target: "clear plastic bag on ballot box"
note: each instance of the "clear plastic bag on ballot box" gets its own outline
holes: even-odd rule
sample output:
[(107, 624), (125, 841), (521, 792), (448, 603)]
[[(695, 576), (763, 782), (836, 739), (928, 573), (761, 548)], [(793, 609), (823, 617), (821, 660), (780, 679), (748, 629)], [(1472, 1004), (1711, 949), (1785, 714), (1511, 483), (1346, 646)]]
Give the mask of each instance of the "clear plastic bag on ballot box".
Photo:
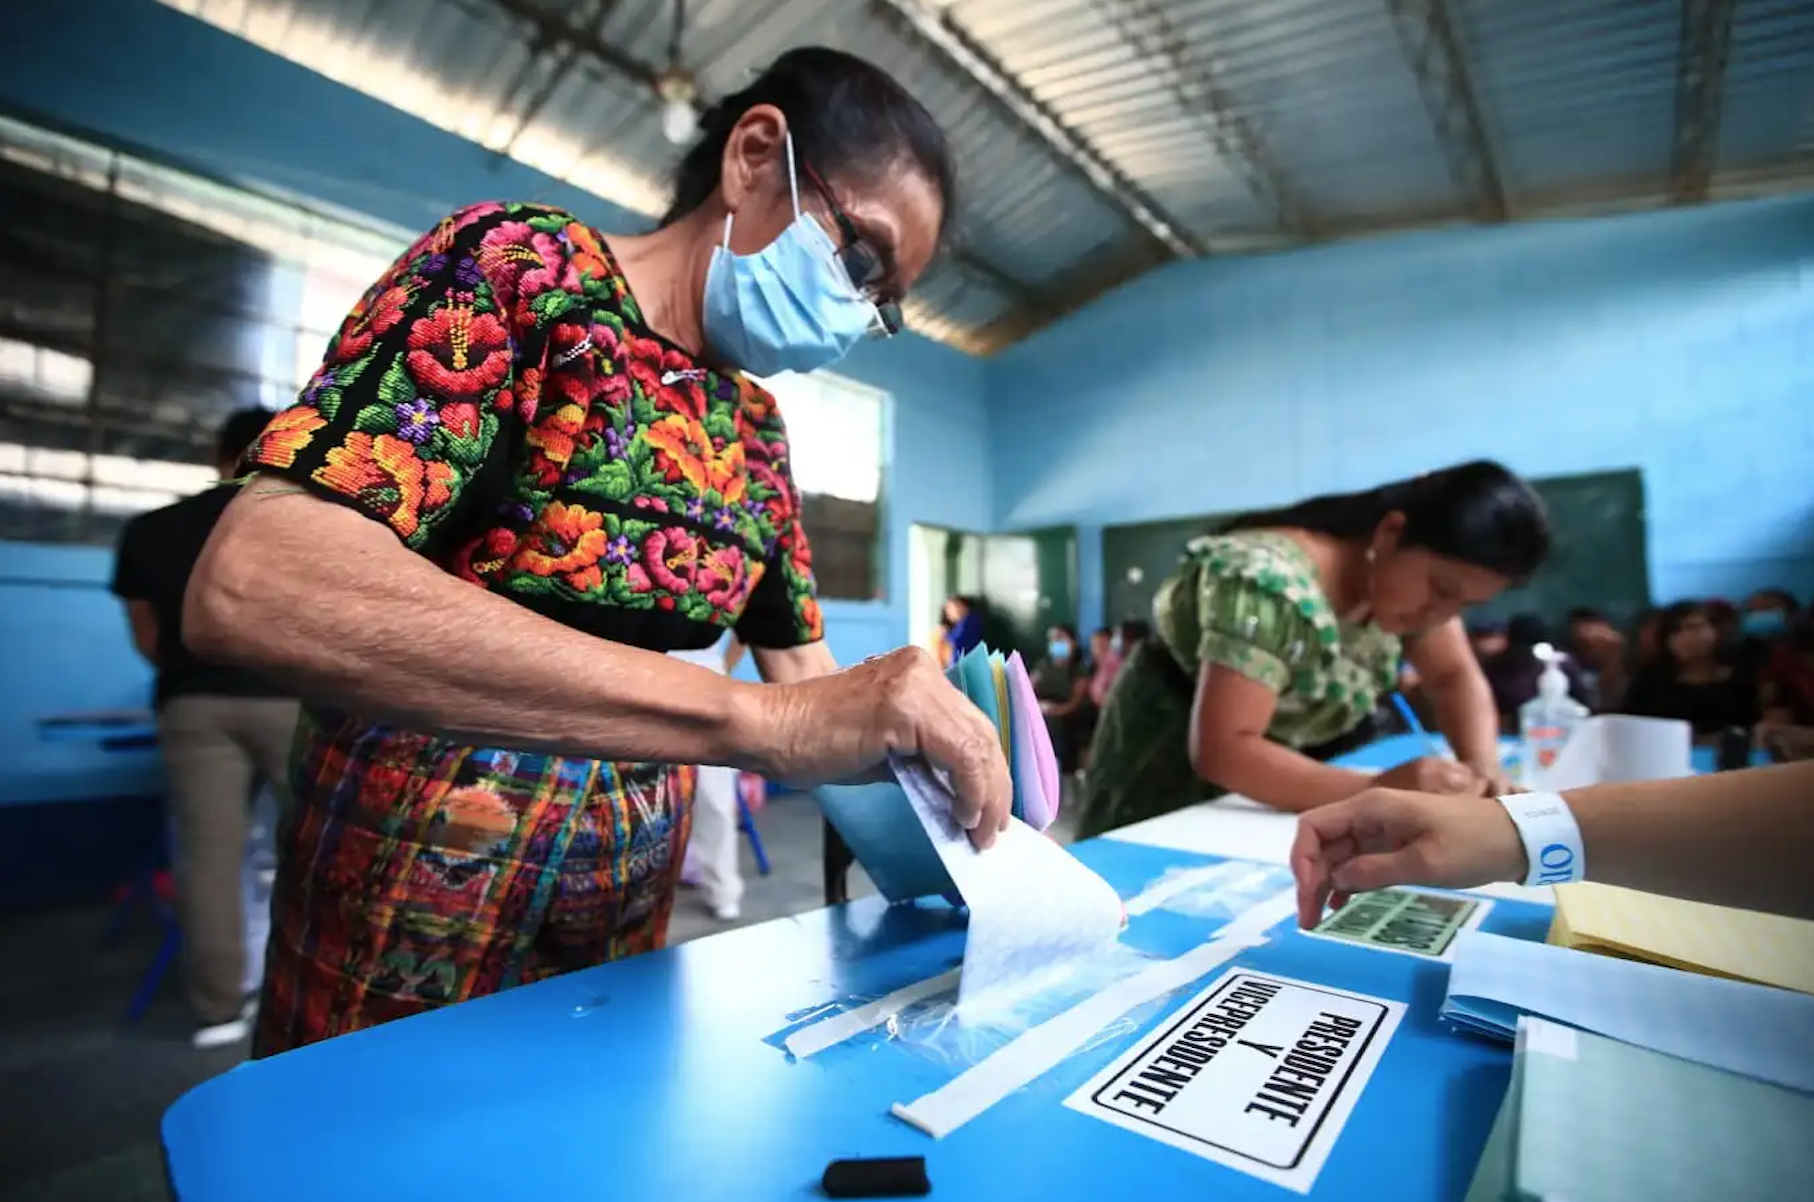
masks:
[[(877, 1051), (890, 1046), (958, 1072), (979, 1063), (1024, 1033), (1120, 983), (1169, 960), (1188, 944), (1157, 954), (1123, 940), (1094, 953), (1059, 964), (958, 1007), (959, 959), (947, 960), (943, 972), (875, 994), (845, 996), (786, 1016), (787, 1025), (767, 1041), (803, 1059), (843, 1049)], [(1129, 918), (1160, 912), (1192, 921), (1178, 932), (1201, 926), (1200, 940), (1212, 940), (1242, 916), (1273, 908), (1293, 889), (1289, 868), (1240, 860), (1171, 868), (1155, 877), (1125, 903)], [(1134, 1034), (1152, 1020), (1178, 991), (1170, 988), (1110, 1019), (1074, 1049), (1073, 1056)], [(911, 906), (890, 908), (896, 920), (906, 924), (917, 911)]]

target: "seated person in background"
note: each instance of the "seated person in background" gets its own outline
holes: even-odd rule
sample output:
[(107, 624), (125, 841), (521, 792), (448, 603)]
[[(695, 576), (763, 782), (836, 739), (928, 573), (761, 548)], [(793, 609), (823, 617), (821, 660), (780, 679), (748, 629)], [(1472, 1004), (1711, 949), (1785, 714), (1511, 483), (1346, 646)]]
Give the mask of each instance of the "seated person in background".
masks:
[[(301, 706), (284, 688), (255, 672), (204, 660), (188, 651), (183, 635), (183, 600), (191, 574), (219, 518), (240, 489), (224, 484), (130, 520), (120, 538), (112, 589), (125, 603), (136, 647), (157, 670), (156, 708), (174, 835), (178, 917), (182, 932), (184, 985), (196, 1024), (191, 1040), (198, 1049), (233, 1043), (249, 1036), (257, 981), (248, 981), (242, 875), (256, 778), (262, 776), (288, 805), (289, 753)], [(274, 414), (252, 407), (230, 415), (218, 433), (216, 462), (223, 481), (233, 476), (242, 457)]]
[(1585, 695), (1581, 699), (1595, 712), (1614, 708), (1622, 701), (1628, 682), (1624, 637), (1600, 611), (1584, 606), (1570, 611), (1564, 648), (1579, 672)]
[(954, 595), (946, 600), (943, 614), (944, 650), (940, 657), (941, 663), (948, 667), (982, 642), (984, 618), (978, 598)]
[(1708, 604), (1686, 600), (1665, 609), (1658, 630), (1658, 658), (1635, 676), (1621, 710), (1631, 714), (1689, 721), (1697, 742), (1712, 743), (1729, 727), (1752, 727), (1760, 717), (1755, 678), (1737, 669), (1721, 641)]
[(1759, 675), (1770, 659), (1774, 647), (1788, 631), (1797, 616), (1799, 606), (1794, 596), (1781, 588), (1769, 588), (1756, 591), (1748, 597), (1740, 609), (1738, 620), (1737, 664), (1742, 669)]
[[(1541, 619), (1529, 614), (1515, 615), (1506, 625), (1502, 643), (1496, 654), (1481, 664), (1493, 694), (1502, 732), (1510, 734), (1518, 732), (1521, 708), (1537, 695), (1539, 681), (1545, 666), (1534, 648), (1548, 642), (1547, 631)], [(1560, 666), (1569, 680), (1570, 694), (1584, 705), (1590, 705), (1588, 690), (1578, 668), (1565, 655)]]
[(1092, 706), (1099, 709), (1120, 666), (1123, 657), (1117, 645), (1115, 631), (1108, 627), (1101, 627), (1093, 633), (1090, 640), (1090, 665), (1089, 698)]
[(1814, 610), (1797, 618), (1785, 636), (1775, 641), (1761, 674), (1760, 693), (1762, 709), (1761, 740), (1766, 749), (1782, 759), (1814, 759)]
[(1074, 628), (1060, 624), (1048, 630), (1048, 651), (1030, 674), (1061, 772), (1075, 772), (1094, 719), (1094, 709), (1089, 700), (1090, 673), (1083, 659), (1080, 643)]
[(1663, 618), (1663, 610), (1647, 606), (1634, 615), (1632, 622), (1631, 654), (1628, 658), (1629, 666), (1627, 676), (1628, 682), (1656, 663), (1660, 652), (1660, 631)]
[[(1607, 783), (1561, 793), (1578, 825), (1588, 880), (1707, 903), (1814, 919), (1814, 805), (1814, 764), (1798, 764), (1657, 781)], [(1321, 920), (1326, 904), (1341, 905), (1349, 894), (1405, 884), (1467, 889), (1493, 882), (1526, 880), (1527, 854), (1518, 828), (1500, 802), (1378, 788), (1302, 815), (1290, 859), (1297, 883), (1300, 925), (1310, 929)]]
[(937, 660), (941, 668), (949, 667), (950, 661), (950, 638), (951, 624), (949, 618), (941, 611), (940, 617), (931, 635), (928, 648)]

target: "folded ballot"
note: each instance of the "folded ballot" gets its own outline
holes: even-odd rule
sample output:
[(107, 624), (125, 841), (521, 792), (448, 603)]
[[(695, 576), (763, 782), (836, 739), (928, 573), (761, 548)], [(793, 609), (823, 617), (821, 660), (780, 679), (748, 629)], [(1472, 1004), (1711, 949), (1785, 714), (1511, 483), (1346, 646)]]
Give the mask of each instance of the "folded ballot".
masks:
[[(925, 896), (957, 897), (961, 891), (929, 841), (901, 784), (896, 780), (869, 785), (824, 787), (816, 792), (824, 813), (884, 897), (897, 902)], [(1027, 670), (1018, 654), (1005, 657), (979, 647), (949, 666), (946, 676), (995, 724), (1013, 775), (1013, 816), (1038, 832), (1047, 829), (1057, 815), (1060, 777), (1054, 753)]]
[(1679, 1202), (1771, 1200), (1803, 1196), (1814, 1175), (1814, 1097), (1544, 1020), (1526, 1017), (1519, 1022), (1511, 1083), (1466, 1196), (1466, 1202), (1505, 1202), (1553, 1199), (1575, 1202)]
[(1689, 973), (1476, 931), (1459, 937), (1441, 1017), (1457, 1030), (1510, 1042), (1522, 1016), (1538, 1017), (1591, 1031), (1661, 1053), (1795, 1089), (1814, 1090), (1814, 997), (1781, 989)]

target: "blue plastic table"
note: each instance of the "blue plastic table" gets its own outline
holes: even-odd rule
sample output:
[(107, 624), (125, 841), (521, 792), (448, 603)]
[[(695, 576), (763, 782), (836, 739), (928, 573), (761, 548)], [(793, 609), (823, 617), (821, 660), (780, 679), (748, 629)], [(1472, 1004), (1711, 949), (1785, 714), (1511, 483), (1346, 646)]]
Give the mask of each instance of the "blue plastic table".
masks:
[[(1140, 1036), (1132, 1033), (1076, 1056), (937, 1142), (888, 1114), (948, 1081), (960, 1068), (874, 1035), (794, 1063), (770, 1039), (803, 1009), (856, 995), (875, 997), (948, 969), (962, 957), (963, 919), (941, 903), (891, 907), (873, 898), (688, 943), (245, 1064), (194, 1089), (167, 1112), (162, 1131), (171, 1182), (180, 1202), (629, 1198), (745, 1201), (818, 1197), (817, 1179), (832, 1158), (924, 1154), (935, 1198), (1290, 1198), (1281, 1188), (1065, 1108), (1063, 1100)], [(1269, 943), (1235, 958), (1233, 965), (1405, 1002), (1408, 1010), (1318, 1179), (1312, 1198), (1431, 1202), (1462, 1197), (1509, 1076), (1509, 1049), (1453, 1035), (1437, 1024), (1447, 965), (1303, 936), (1286, 920)], [(1075, 853), (1128, 898), (1171, 869), (1213, 862), (1213, 857), (1105, 838), (1076, 845)], [(1134, 917), (1125, 940), (1151, 955), (1175, 956), (1204, 941), (1222, 922), (1159, 910)], [(1546, 906), (1497, 899), (1483, 929), (1540, 940), (1550, 917)], [(1418, 753), (1422, 743), (1388, 740), (1355, 758), (1371, 767)], [(1147, 1015), (1153, 1029), (1226, 965)]]

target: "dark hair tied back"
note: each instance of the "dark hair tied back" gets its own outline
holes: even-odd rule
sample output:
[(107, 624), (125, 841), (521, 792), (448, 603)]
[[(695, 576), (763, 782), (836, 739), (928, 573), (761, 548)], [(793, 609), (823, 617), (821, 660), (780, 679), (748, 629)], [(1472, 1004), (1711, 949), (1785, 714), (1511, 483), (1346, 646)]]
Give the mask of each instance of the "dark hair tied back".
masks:
[(1522, 480), (1497, 462), (1479, 460), (1359, 492), (1318, 497), (1288, 507), (1242, 515), (1222, 525), (1223, 532), (1271, 528), (1302, 528), (1338, 538), (1367, 538), (1388, 515), (1401, 512), (1406, 520), (1400, 543), (1494, 571), (1517, 583), (1529, 579), (1546, 560), (1552, 542), (1547, 512), (1540, 497)]
[(673, 202), (660, 224), (669, 225), (702, 206), (719, 187), (724, 150), (731, 132), (745, 113), (758, 105), (771, 105), (785, 114), (797, 156), (827, 180), (855, 177), (869, 183), (900, 163), (923, 174), (937, 189), (942, 205), (941, 223), (947, 222), (955, 206), (955, 172), (944, 133), (932, 115), (887, 73), (860, 58), (824, 47), (806, 47), (785, 52), (747, 87), (720, 100), (700, 117), (698, 139), (681, 161), (675, 173)]

